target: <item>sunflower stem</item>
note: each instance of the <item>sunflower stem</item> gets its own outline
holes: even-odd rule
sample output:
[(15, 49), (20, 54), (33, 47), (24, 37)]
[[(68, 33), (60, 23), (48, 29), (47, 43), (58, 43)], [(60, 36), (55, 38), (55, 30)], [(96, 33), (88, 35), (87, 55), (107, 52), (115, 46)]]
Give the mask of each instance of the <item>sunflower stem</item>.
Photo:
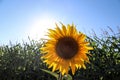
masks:
[(61, 73), (60, 72), (58, 79), (59, 80), (63, 80), (63, 77)]

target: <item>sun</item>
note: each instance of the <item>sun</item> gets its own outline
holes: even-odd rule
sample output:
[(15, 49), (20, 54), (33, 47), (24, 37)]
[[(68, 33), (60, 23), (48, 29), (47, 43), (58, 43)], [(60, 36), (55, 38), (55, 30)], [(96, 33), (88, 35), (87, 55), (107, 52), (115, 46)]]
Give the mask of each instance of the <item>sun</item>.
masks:
[(55, 24), (56, 22), (57, 24), (57, 20), (54, 18), (46, 16), (42, 16), (44, 17), (40, 17), (39, 19), (35, 19), (35, 20), (31, 26), (31, 28), (29, 30), (29, 37), (33, 39), (38, 40), (41, 38), (46, 38), (45, 34), (46, 35), (45, 33), (48, 31), (45, 31), (49, 28), (54, 28)]

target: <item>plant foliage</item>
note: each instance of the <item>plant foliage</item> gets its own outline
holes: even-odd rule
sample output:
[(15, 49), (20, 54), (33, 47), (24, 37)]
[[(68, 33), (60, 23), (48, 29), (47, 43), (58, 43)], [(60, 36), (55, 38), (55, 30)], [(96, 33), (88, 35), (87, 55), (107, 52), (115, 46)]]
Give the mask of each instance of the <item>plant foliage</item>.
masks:
[[(44, 43), (44, 41), (38, 41), (30, 40), (30, 42), (28, 43), (23, 42), (22, 44), (20, 43), (14, 44), (10, 43), (9, 45), (4, 45), (0, 46), (0, 79), (3, 80), (55, 80), (57, 79), (49, 74), (48, 74), (44, 71), (40, 70), (42, 69), (51, 70), (46, 67), (47, 65), (43, 63), (43, 62), (40, 58), (41, 56), (39, 47), (40, 48)], [(87, 69), (81, 69), (77, 71), (73, 77), (73, 79), (78, 80), (119, 80), (120, 78), (120, 37), (117, 33), (117, 35), (109, 35), (104, 37), (104, 36), (100, 38), (96, 36), (92, 37), (94, 38), (88, 37), (87, 40), (90, 41), (90, 46), (93, 46), (94, 50), (89, 52), (92, 54), (89, 56), (90, 60), (90, 64), (85, 64), (87, 65)]]

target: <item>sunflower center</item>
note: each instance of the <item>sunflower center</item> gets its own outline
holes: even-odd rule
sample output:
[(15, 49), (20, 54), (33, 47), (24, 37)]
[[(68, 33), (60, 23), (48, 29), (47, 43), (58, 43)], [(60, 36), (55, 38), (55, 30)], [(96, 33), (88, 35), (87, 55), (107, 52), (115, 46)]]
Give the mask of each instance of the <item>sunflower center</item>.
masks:
[(56, 51), (59, 57), (60, 56), (62, 58), (67, 59), (71, 59), (74, 55), (75, 57), (75, 55), (78, 51), (78, 44), (73, 38), (69, 37), (62, 37), (64, 38), (60, 38), (57, 43), (56, 46)]

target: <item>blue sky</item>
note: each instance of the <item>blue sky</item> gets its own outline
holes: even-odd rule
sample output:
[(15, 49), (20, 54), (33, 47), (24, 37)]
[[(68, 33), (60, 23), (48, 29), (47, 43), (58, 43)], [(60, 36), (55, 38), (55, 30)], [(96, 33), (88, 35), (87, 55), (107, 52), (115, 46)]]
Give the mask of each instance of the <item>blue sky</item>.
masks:
[(10, 41), (14, 43), (19, 42), (23, 40), (27, 40), (29, 36), (34, 39), (38, 39), (42, 38), (48, 28), (52, 28), (55, 26), (55, 22), (57, 23), (61, 22), (66, 25), (74, 23), (79, 31), (83, 32), (88, 35), (91, 35), (92, 29), (99, 35), (101, 34), (101, 29), (107, 29), (107, 26), (109, 26), (115, 31), (117, 31), (117, 26), (120, 26), (120, 0), (0, 0), (0, 44), (8, 44), (9, 42)]

